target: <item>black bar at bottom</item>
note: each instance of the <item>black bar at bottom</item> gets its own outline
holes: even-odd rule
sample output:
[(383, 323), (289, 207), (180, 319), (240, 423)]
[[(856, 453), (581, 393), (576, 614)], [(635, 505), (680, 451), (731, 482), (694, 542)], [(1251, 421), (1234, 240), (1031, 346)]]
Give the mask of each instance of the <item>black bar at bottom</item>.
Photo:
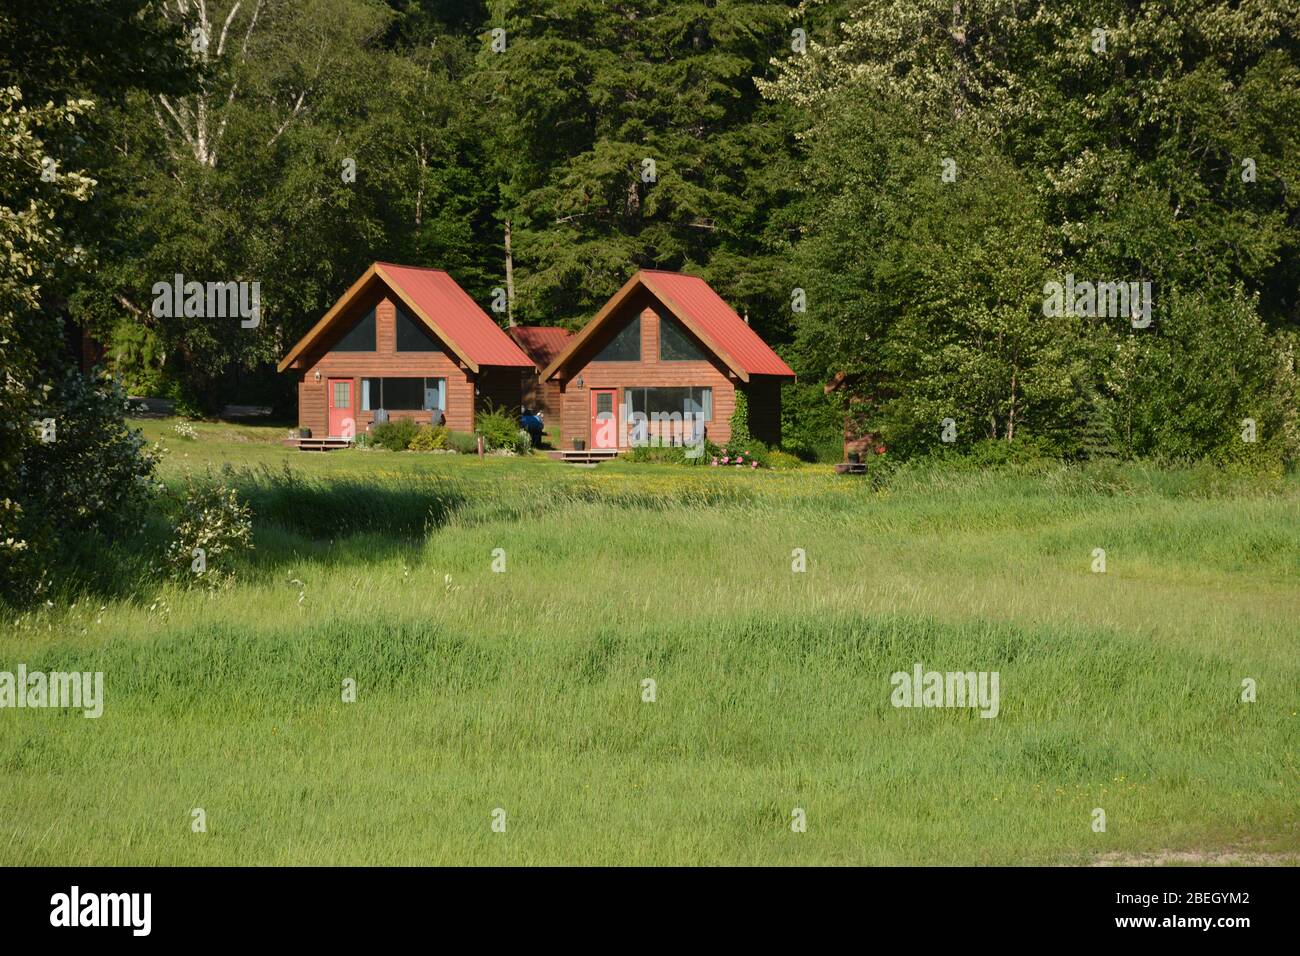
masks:
[(279, 940), (335, 946), (453, 930), (477, 933), (481, 942), (498, 944), (513, 936), (529, 943), (599, 940), (610, 946), (708, 941), (775, 943), (775, 937), (846, 932), (851, 940), (883, 942), (899, 933), (921, 948), (984, 945), (1009, 941), (1120, 940), (1228, 945), (1294, 937), (1295, 872), (1287, 868), (901, 869), (407, 869), (305, 868), (197, 869), (35, 868), (0, 871), (0, 910), (6, 947), (26, 939), (95, 938), (132, 944)]

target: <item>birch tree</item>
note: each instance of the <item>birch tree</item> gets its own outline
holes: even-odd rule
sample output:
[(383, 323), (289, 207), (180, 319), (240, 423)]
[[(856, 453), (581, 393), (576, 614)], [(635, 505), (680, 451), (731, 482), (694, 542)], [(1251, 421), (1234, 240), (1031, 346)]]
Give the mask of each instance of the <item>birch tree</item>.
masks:
[(153, 98), (152, 111), (164, 147), (175, 162), (184, 157), (203, 167), (217, 168), (223, 157), (232, 117), (240, 108), (256, 112), (263, 126), (259, 140), (269, 148), (316, 106), (331, 78), (339, 72), (354, 46), (372, 41), (386, 21), (386, 13), (376, 4), (339, 0), (165, 0), (164, 9), (168, 18), (185, 29), (198, 82), (196, 91), (178, 100), (161, 93)]

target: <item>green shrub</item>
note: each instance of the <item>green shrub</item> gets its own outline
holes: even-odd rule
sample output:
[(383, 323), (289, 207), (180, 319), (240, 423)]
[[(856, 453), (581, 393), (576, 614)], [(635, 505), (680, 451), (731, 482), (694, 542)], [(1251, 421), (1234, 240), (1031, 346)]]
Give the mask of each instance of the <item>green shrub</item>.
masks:
[(447, 445), (447, 430), (442, 426), (435, 426), (431, 427), (420, 427), (408, 445), (408, 449), (414, 451), (431, 451), (445, 449)]
[(707, 464), (718, 452), (719, 447), (706, 440), (700, 454), (690, 455), (691, 449), (685, 446), (637, 446), (632, 448), (623, 456), (625, 460), (640, 463), (660, 463), (684, 465), (694, 465)]
[(402, 451), (407, 449), (419, 430), (417, 423), (409, 419), (397, 419), (375, 425), (370, 430), (371, 441), (376, 445), (394, 451)]
[(108, 335), (106, 359), (113, 375), (131, 395), (148, 397), (178, 399), (180, 390), (173, 378), (169, 376), (165, 360), (167, 347), (156, 330), (146, 328), (142, 323), (130, 318), (122, 318), (113, 327)]
[(1004, 439), (982, 439), (975, 442), (965, 456), (968, 461), (979, 468), (1024, 464), (1042, 460), (1050, 460), (1056, 457), (1052, 446), (1045, 440), (1030, 436), (1009, 442)]
[(520, 428), (517, 415), (511, 410), (499, 407), (480, 413), (476, 416), (476, 431), (483, 436), (488, 450), (506, 450), (525, 455), (532, 446), (527, 433)]
[(167, 549), (166, 560), (170, 575), (176, 580), (215, 588), (232, 583), (234, 575), (230, 559), (252, 550), (252, 516), (249, 507), (240, 501), (235, 489), (220, 483), (198, 483), (187, 477), (185, 495), (180, 504), (180, 511), (172, 540)]
[(803, 461), (797, 456), (788, 452), (777, 449), (767, 451), (767, 465), (774, 470), (793, 470), (803, 467)]
[(717, 467), (736, 467), (753, 468), (756, 461), (760, 468), (769, 467), (771, 451), (762, 442), (751, 440), (744, 442), (730, 441), (713, 452), (709, 460), (709, 465)]
[[(87, 377), (71, 368), (37, 399), (20, 424), (8, 428), (9, 440), (20, 450), (16, 468), (5, 474), (0, 500), (0, 594), (19, 604), (37, 597), (55, 576), (54, 569), (91, 539), (122, 541), (138, 533), (147, 507), (157, 489), (153, 473), (160, 453), (147, 446), (140, 432), (125, 425), (126, 397), (117, 382), (107, 377)], [(41, 440), (45, 430), (29, 423), (50, 420), (49, 440)]]
[(446, 435), (446, 446), (456, 452), (463, 454), (473, 454), (477, 452), (477, 436), (471, 433), (447, 430)]

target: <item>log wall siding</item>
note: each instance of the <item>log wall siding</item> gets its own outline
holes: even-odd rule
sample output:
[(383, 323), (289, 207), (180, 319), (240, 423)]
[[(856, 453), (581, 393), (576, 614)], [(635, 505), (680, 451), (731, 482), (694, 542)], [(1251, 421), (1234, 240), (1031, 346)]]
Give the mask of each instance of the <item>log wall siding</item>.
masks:
[[(629, 298), (584, 351), (585, 357), (581, 357), (564, 373), (569, 377), (561, 382), (561, 429), (566, 447), (572, 447), (572, 439), (584, 439), (591, 448), (590, 389), (595, 388), (619, 388), (618, 402), (622, 402), (622, 388), (635, 387), (705, 386), (713, 389), (712, 419), (705, 424), (708, 440), (721, 444), (730, 439), (730, 419), (734, 410), (735, 384), (727, 367), (720, 360), (660, 362), (659, 357), (659, 316), (668, 314), (648, 292), (640, 291)], [(590, 359), (639, 312), (641, 316), (641, 362), (595, 362)], [(625, 444), (627, 436), (620, 436), (620, 445)], [(708, 349), (701, 345), (701, 350), (708, 354)]]
[(558, 381), (554, 379), (542, 384), (538, 372), (529, 372), (525, 370), (522, 394), (522, 404), (531, 409), (540, 410), (548, 421), (559, 421), (562, 404), (560, 385)]
[[(354, 304), (340, 321), (336, 332), (303, 357), (305, 365), (299, 376), (299, 422), (319, 437), (328, 434), (327, 382), (331, 378), (351, 378), (354, 384), (354, 412), (357, 433), (365, 433), (373, 422), (373, 411), (360, 411), (360, 379), (371, 377), (429, 377), (446, 379), (446, 425), (453, 430), (473, 431), (475, 406), (475, 375), (463, 367), (456, 355), (445, 349), (433, 352), (396, 352), (395, 302), (384, 293), (377, 294)], [(373, 306), (376, 310), (376, 352), (336, 352), (331, 349), (356, 320), (363, 316)], [(519, 379), (514, 369), (485, 369), (482, 374), (492, 396), (502, 404), (518, 405)], [(420, 422), (431, 423), (433, 411), (389, 411), (390, 419), (408, 418)]]
[(485, 367), (478, 376), (477, 383), (478, 391), (477, 400), (479, 409), (504, 408), (512, 412), (517, 416), (520, 408), (523, 383), (523, 375), (532, 375), (531, 370), (525, 368)]

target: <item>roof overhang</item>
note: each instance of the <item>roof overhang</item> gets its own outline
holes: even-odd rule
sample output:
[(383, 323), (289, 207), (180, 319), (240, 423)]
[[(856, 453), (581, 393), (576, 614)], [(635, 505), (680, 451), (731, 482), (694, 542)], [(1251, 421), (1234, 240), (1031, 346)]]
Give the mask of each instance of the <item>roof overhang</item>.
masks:
[(720, 347), (715, 340), (701, 329), (684, 308), (676, 302), (644, 272), (637, 271), (605, 304), (591, 321), (571, 339), (568, 345), (541, 373), (540, 380), (546, 381), (555, 376), (582, 348), (617, 310), (639, 287), (647, 290), (716, 355), (740, 381), (749, 383), (750, 375), (728, 352)]
[(405, 291), (384, 269), (379, 263), (373, 263), (343, 294), (326, 313), (293, 347), (277, 367), (277, 372), (283, 372), (290, 368), (302, 355), (335, 321), (342, 312), (359, 297), (367, 292), (377, 283), (381, 283), (403, 303), (410, 313), (418, 317), (459, 360), (465, 368), (477, 374), (480, 370), (479, 364), (473, 361)]

